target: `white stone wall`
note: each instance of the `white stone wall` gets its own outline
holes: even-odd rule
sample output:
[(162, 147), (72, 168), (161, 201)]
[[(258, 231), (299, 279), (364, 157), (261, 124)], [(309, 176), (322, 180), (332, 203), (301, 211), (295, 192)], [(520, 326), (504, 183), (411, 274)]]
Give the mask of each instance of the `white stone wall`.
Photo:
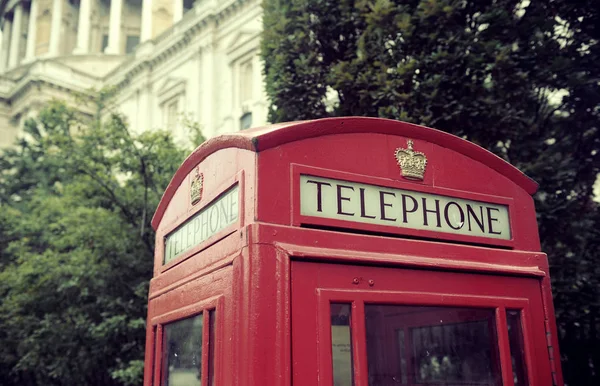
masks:
[[(262, 9), (259, 1), (226, 1), (217, 5), (216, 1), (213, 8), (199, 4), (185, 15), (183, 20), (175, 26), (163, 40), (157, 39), (146, 47), (141, 47), (140, 51), (147, 49), (150, 53), (129, 64), (134, 68), (145, 63), (151, 63), (151, 69), (146, 68), (129, 77), (126, 71), (116, 72), (107, 79), (107, 83), (118, 84), (126, 81), (128, 85), (122, 86), (116, 103), (137, 132), (147, 129), (168, 129), (173, 131), (177, 139), (183, 142), (190, 134), (185, 132), (183, 121), (187, 118), (199, 123), (205, 136), (209, 137), (241, 129), (240, 120), (245, 113), (252, 113), (252, 126), (266, 124), (266, 98), (262, 77), (262, 65), (258, 56)], [(194, 20), (195, 13), (224, 10), (228, 7), (236, 8), (228, 11), (225, 23), (210, 22), (194, 35), (186, 35), (185, 23)], [(177, 109), (177, 123), (172, 123), (172, 112), (174, 104)], [(244, 65), (250, 63), (251, 72), (243, 73)]]
[[(22, 120), (53, 97), (73, 101), (74, 93), (111, 86), (118, 90), (112, 107), (126, 117), (133, 132), (140, 133), (146, 130), (170, 129), (178, 141), (185, 142), (189, 137), (184, 124), (185, 120), (199, 123), (206, 137), (239, 130), (251, 120), (251, 126), (266, 125), (267, 104), (262, 77), (262, 65), (258, 56), (262, 9), (260, 0), (199, 0), (191, 7), (176, 4), (174, 0), (122, 0), (119, 52), (108, 54), (103, 53), (111, 23), (111, 0), (90, 0), (89, 20), (82, 25), (81, 1), (59, 0), (36, 0), (38, 7), (34, 40), (35, 55), (30, 61), (27, 57), (30, 3), (23, 2), (24, 16), (21, 21), (22, 38), (19, 44), (19, 57), (16, 66), (0, 66), (0, 146), (7, 146), (17, 133)], [(51, 11), (61, 2), (60, 39), (58, 52), (50, 53), (51, 33), (55, 30)], [(142, 40), (143, 20), (150, 20), (151, 34), (132, 53), (126, 54), (127, 36), (139, 36)], [(10, 8), (4, 16), (3, 33), (8, 35), (1, 39), (2, 45), (10, 39), (14, 11)], [(89, 44), (86, 52), (77, 51), (78, 35), (82, 28), (89, 28)], [(142, 17), (144, 4), (152, 4), (150, 19)], [(8, 47), (0, 48), (0, 63), (7, 62)]]

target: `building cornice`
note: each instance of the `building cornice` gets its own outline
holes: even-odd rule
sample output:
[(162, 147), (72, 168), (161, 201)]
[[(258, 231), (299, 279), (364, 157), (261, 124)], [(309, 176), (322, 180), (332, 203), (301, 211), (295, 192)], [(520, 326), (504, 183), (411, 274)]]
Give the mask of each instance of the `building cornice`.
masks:
[[(23, 64), (8, 71), (0, 76), (11, 80), (18, 83), (22, 79), (27, 78), (33, 72), (46, 72), (38, 70), (38, 68), (50, 66), (60, 70), (65, 70), (79, 76), (88, 78), (96, 82), (103, 82), (103, 77), (96, 76), (89, 73), (70, 66), (60, 61), (66, 59), (72, 56), (79, 58), (79, 55), (64, 55), (66, 56), (38, 58), (35, 61)], [(13, 77), (11, 78), (11, 74), (23, 73), (21, 76)]]
[[(3, 97), (9, 100), (16, 99), (31, 82), (42, 82), (47, 83), (52, 87), (66, 91), (88, 92), (89, 87), (80, 86), (68, 81), (73, 79), (73, 75), (85, 79), (85, 85), (93, 84), (91, 85), (101, 86), (102, 79), (71, 67), (55, 60), (51, 59), (43, 59), (27, 64), (27, 67), (22, 76), (15, 79), (10, 79), (10, 77), (3, 77), (9, 81), (14, 83), (14, 87)], [(58, 76), (49, 76), (53, 71)], [(19, 68), (22, 72), (23, 67)]]
[[(25, 82), (19, 85), (20, 86), (11, 97), (13, 101), (17, 101), (20, 103), (11, 103), (12, 110), (10, 115), (14, 117), (21, 115), (30, 108), (32, 103), (38, 102), (41, 100), (49, 100), (53, 98), (52, 94), (47, 92), (39, 92), (43, 89), (53, 89), (65, 95), (65, 99), (69, 99), (77, 93), (83, 97), (93, 97), (93, 92), (86, 88), (80, 88), (65, 84), (57, 84), (56, 79), (40, 76), (42, 77), (32, 77)], [(88, 109), (80, 107), (78, 108), (83, 111)], [(27, 96), (29, 94), (34, 96)]]
[(44, 85), (57, 90), (72, 93), (74, 92), (86, 95), (93, 95), (89, 88), (80, 87), (60, 81), (55, 78), (46, 76), (42, 74), (37, 74), (26, 78), (25, 78), (20, 81), (7, 97), (8, 100), (14, 100), (26, 93), (31, 86)]
[[(39, 89), (43, 87), (56, 90), (67, 95), (80, 94), (78, 95), (92, 96), (93, 92), (89, 86), (101, 87), (101, 79), (90, 75), (80, 71), (75, 70), (69, 66), (51, 59), (44, 59), (26, 65), (23, 75), (14, 80), (6, 76), (0, 77), (0, 98), (6, 104), (18, 107), (19, 103), (14, 103), (20, 101), (33, 88)], [(16, 116), (21, 113), (22, 108), (11, 111), (11, 115)], [(73, 76), (80, 77), (80, 85), (73, 81)], [(23, 72), (23, 66), (19, 69)]]

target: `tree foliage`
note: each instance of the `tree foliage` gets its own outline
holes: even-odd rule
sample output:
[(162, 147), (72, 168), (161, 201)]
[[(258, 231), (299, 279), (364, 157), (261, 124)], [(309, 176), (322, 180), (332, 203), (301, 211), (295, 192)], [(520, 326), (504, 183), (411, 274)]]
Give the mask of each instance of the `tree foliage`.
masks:
[[(110, 114), (106, 120), (87, 119), (62, 103), (55, 102), (42, 111), (39, 116), (26, 122), (23, 137), (16, 146), (5, 151), (0, 157), (0, 346), (0, 385), (141, 385), (145, 339), (145, 323), (148, 285), (153, 265), (154, 234), (150, 225), (151, 217), (165, 188), (187, 151), (175, 145), (167, 132), (154, 131), (135, 136), (128, 131), (126, 122), (118, 115)], [(96, 100), (101, 108), (106, 101)]]
[(437, 128), (470, 140), (492, 151), (518, 167), (541, 184), (535, 197), (543, 249), (549, 254), (560, 333), (565, 378), (570, 385), (600, 385), (600, 275), (598, 249), (600, 222), (598, 203), (593, 201), (593, 185), (599, 172), (600, 58), (600, 9), (596, 1), (526, 0), (266, 0), (262, 49), (272, 122), (350, 115), (392, 118)]

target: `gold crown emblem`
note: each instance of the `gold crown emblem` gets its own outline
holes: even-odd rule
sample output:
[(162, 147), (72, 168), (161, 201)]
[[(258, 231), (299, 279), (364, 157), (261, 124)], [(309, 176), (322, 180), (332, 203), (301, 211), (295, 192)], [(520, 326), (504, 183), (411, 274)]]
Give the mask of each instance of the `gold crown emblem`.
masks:
[(195, 170), (195, 174), (193, 178), (192, 178), (190, 190), (191, 204), (194, 205), (198, 203), (201, 200), (203, 191), (203, 174), (199, 172), (199, 166)]
[(401, 148), (396, 149), (395, 155), (397, 162), (401, 169), (401, 175), (407, 179), (418, 180), (423, 180), (427, 163), (427, 159), (424, 153), (413, 150), (413, 140), (407, 140), (407, 149)]

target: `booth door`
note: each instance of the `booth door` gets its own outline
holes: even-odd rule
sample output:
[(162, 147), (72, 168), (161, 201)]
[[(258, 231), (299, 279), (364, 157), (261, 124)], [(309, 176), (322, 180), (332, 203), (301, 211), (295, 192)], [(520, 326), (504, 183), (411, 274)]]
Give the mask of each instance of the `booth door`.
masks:
[(539, 280), (534, 278), (495, 276), (491, 275), (301, 262), (292, 262), (292, 356), (293, 386), (319, 385), (326, 386), (393, 386), (408, 385), (433, 386), (437, 385), (454, 386), (476, 385), (491, 386), (552, 385)]

